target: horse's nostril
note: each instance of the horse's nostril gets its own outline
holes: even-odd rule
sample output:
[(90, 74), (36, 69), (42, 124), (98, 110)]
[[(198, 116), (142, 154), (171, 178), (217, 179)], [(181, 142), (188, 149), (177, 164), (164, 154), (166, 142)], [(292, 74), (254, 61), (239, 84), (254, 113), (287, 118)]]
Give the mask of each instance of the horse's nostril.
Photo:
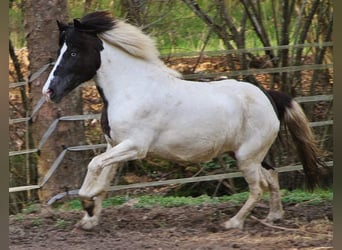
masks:
[(53, 94), (55, 92), (53, 90), (49, 88), (46, 92), (46, 96), (47, 94), (50, 98)]
[(45, 96), (48, 101), (50, 101), (54, 98), (55, 94), (55, 92), (50, 88), (48, 89), (44, 92), (44, 94)]

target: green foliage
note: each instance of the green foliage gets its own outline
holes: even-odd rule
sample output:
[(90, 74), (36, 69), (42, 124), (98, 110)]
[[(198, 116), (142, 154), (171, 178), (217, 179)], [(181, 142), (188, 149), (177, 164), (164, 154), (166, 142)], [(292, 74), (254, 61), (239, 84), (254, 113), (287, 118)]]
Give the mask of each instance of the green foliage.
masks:
[(18, 213), (20, 214), (16, 214), (14, 218), (15, 218), (15, 220), (19, 221), (23, 221), (25, 219), (25, 215), (22, 213)]
[(25, 47), (26, 43), (24, 36), (24, 17), (22, 9), (22, 1), (20, 0), (15, 0), (17, 1), (12, 1), (11, 5), (9, 9), (9, 24), (10, 38), (13, 43), (15, 47), (20, 48)]
[[(204, 204), (215, 204), (225, 202), (231, 202), (241, 206), (247, 199), (249, 195), (249, 192), (242, 192), (236, 194), (217, 197), (212, 198), (207, 195), (203, 195), (196, 197), (174, 196), (146, 195), (134, 197), (120, 196), (115, 196), (105, 199), (101, 205), (105, 208), (122, 205), (131, 200), (134, 199), (133, 206), (137, 208), (151, 208), (155, 206), (167, 207), (194, 206)], [(333, 198), (333, 190), (327, 190), (318, 189), (311, 193), (303, 190), (295, 190), (291, 191), (285, 190), (281, 190), (282, 194), (282, 203), (294, 203), (296, 204), (305, 202), (310, 205), (320, 204), (326, 202), (332, 202)], [(83, 210), (81, 203), (79, 199), (73, 199), (55, 207), (55, 211), (78, 211)], [(24, 219), (25, 214), (27, 214), (38, 211), (39, 205), (37, 204), (32, 204), (15, 216), (15, 219), (19, 221)], [(56, 223), (56, 227), (61, 228), (68, 226), (66, 222), (62, 220), (58, 220)], [(269, 197), (269, 193), (266, 193), (263, 198), (264, 201), (268, 201)], [(39, 226), (41, 221), (33, 221), (34, 225)]]
[(64, 203), (59, 203), (53, 207), (56, 209), (59, 210), (71, 211), (69, 210), (82, 210), (82, 205), (80, 200), (78, 199), (75, 199), (68, 201)]
[(21, 167), (24, 163), (25, 165), (25, 155), (16, 155), (9, 158), (11, 164), (21, 164)]
[[(228, 196), (216, 197), (212, 198), (207, 195), (203, 195), (198, 197), (176, 197), (172, 196), (168, 197), (158, 196), (153, 196), (149, 195), (138, 197), (138, 201), (135, 206), (138, 207), (152, 207), (156, 205), (166, 207), (174, 207), (188, 205), (199, 205), (205, 203), (212, 203), (233, 202), (239, 205), (244, 203), (247, 199), (249, 195), (249, 192), (243, 192)], [(296, 203), (307, 202), (310, 204), (318, 204), (327, 201), (331, 202), (333, 198), (333, 192), (330, 190), (317, 190), (312, 193), (302, 190), (296, 190), (292, 191), (282, 190), (282, 201), (285, 203)], [(269, 198), (269, 193), (266, 193), (263, 198), (267, 202)]]
[[(249, 192), (236, 193), (237, 194), (211, 198), (207, 195), (204, 195), (196, 197), (172, 196), (150, 195), (145, 195), (132, 198), (125, 196), (118, 196), (107, 198), (102, 203), (103, 207), (110, 207), (122, 205), (131, 199), (135, 199), (134, 207), (139, 208), (150, 208), (154, 206), (169, 207), (190, 206), (194, 206), (204, 204), (213, 204), (225, 202), (232, 202), (238, 205), (242, 205), (247, 199), (249, 195)], [(282, 190), (282, 202), (287, 203), (300, 203), (304, 202), (312, 205), (327, 202), (331, 202), (333, 199), (333, 190), (324, 190), (318, 189), (311, 193), (303, 190), (296, 190), (290, 191), (286, 190)], [(55, 209), (60, 210), (82, 210), (81, 202), (77, 199), (66, 202), (66, 204)], [(269, 193), (266, 193), (263, 198), (264, 201), (268, 201), (269, 197)], [(17, 220), (21, 220), (19, 216)]]
[(166, 196), (168, 197), (159, 196), (145, 195), (147, 196), (142, 196), (138, 198), (138, 203), (134, 206), (137, 207), (152, 207), (158, 205), (158, 206), (167, 207), (175, 207), (189, 205), (197, 205), (205, 203), (209, 203), (212, 202), (209, 196), (205, 195), (197, 197), (184, 197)]
[[(202, 163), (201, 166), (202, 166), (207, 170), (211, 170), (218, 169), (222, 168), (222, 167), (218, 159), (213, 159), (213, 160), (206, 163)], [(235, 160), (227, 154), (223, 154), (219, 157), (221, 157), (222, 163), (226, 166), (230, 168), (236, 166), (236, 160)]]
[(22, 213), (24, 214), (28, 214), (38, 212), (40, 208), (40, 205), (38, 204), (29, 204), (24, 208), (22, 209)]
[(302, 190), (288, 191), (284, 191), (282, 199), (283, 202), (288, 203), (295, 203), (306, 202), (310, 204), (317, 204), (321, 203), (325, 201), (330, 201), (330, 203), (333, 199), (333, 194), (332, 190), (330, 190), (317, 189), (313, 192), (311, 193)]
[[(179, 52), (200, 51), (203, 46), (203, 42), (208, 34), (209, 28), (206, 24), (195, 15), (193, 11), (186, 6), (182, 1), (167, 1), (163, 2), (157, 1), (147, 1), (147, 10), (144, 14), (145, 25), (148, 27), (146, 32), (151, 34), (156, 40), (159, 48), (162, 54), (167, 54)], [(25, 45), (24, 30), (23, 24), (24, 22), (24, 15), (22, 9), (22, 4), (20, 0), (14, 2), (9, 10), (9, 25), (11, 38), (16, 48), (20, 48)], [(119, 1), (100, 0), (93, 2), (91, 8), (88, 12), (99, 10), (108, 10), (116, 17), (124, 20), (127, 14), (122, 9)], [(70, 18), (81, 18), (84, 14), (84, 1), (68, 1), (68, 7)], [(202, 0), (198, 2), (202, 9), (213, 19), (217, 19), (217, 13), (212, 2)], [(226, 49), (214, 33), (211, 33), (211, 38), (206, 46), (206, 50), (221, 50)], [(241, 12), (242, 4), (229, 4), (231, 14), (234, 20), (242, 20), (243, 10)], [(251, 42), (250, 46), (260, 46), (260, 43), (249, 24), (246, 34), (247, 40)], [(266, 12), (270, 11), (270, 4), (262, 4)], [(274, 33), (273, 23), (269, 26), (269, 31)]]
[(217, 198), (218, 202), (225, 202), (229, 201), (238, 204), (243, 204), (247, 199), (249, 195), (249, 192), (242, 192), (240, 193), (235, 194), (228, 196), (223, 196), (215, 198), (216, 200)]
[(40, 218), (34, 218), (32, 222), (35, 227), (37, 227), (41, 226), (42, 222), (42, 219)]
[(56, 224), (55, 222), (55, 227), (61, 229), (65, 229), (69, 226), (71, 225), (71, 221), (66, 221), (62, 219), (57, 219)]
[(124, 204), (127, 200), (127, 197), (125, 196), (114, 196), (116, 197), (111, 197), (107, 199), (104, 200), (102, 204), (103, 207), (108, 207), (120, 205)]

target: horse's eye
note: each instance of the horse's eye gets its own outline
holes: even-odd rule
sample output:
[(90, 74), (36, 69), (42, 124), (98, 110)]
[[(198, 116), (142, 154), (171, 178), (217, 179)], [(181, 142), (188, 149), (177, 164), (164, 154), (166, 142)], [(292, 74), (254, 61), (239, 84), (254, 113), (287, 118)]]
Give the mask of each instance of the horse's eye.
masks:
[(74, 57), (78, 54), (75, 52), (71, 52), (70, 56), (71, 55), (73, 57)]

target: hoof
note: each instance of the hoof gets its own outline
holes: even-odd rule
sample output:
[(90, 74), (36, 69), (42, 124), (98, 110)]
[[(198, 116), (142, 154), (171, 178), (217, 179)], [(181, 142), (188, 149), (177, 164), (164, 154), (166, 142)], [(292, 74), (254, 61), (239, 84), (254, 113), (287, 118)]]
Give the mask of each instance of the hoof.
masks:
[(281, 212), (273, 213), (270, 212), (265, 219), (266, 222), (276, 222), (282, 220), (284, 215), (284, 211), (279, 211)]
[(222, 226), (224, 230), (237, 229), (238, 229), (242, 230), (243, 228), (243, 222), (237, 220), (233, 218), (221, 224), (221, 226)]
[(97, 216), (93, 216), (91, 217), (86, 214), (75, 226), (76, 228), (81, 229), (88, 231), (92, 230), (93, 228), (99, 224), (99, 221)]

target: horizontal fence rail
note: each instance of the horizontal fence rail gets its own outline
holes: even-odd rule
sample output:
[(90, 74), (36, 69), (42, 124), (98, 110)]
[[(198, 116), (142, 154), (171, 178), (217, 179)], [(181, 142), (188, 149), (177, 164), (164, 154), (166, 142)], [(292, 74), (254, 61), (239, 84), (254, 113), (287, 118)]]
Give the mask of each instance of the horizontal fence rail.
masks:
[[(240, 54), (254, 52), (260, 52), (272, 50), (294, 49), (302, 48), (323, 47), (331, 47), (333, 46), (333, 42), (323, 42), (321, 43), (307, 43), (303, 44), (283, 45), (273, 46), (254, 48), (235, 49), (229, 50), (205, 51), (201, 52), (201, 56), (202, 55), (207, 56), (216, 56), (232, 54)], [(180, 53), (172, 53), (172, 57), (191, 57), (198, 56), (200, 53), (198, 52), (182, 52)], [(163, 55), (160, 57), (165, 58), (169, 57), (167, 56), (169, 55)]]
[[(231, 173), (223, 174), (219, 174), (204, 176), (193, 177), (187, 178), (183, 178), (168, 180), (149, 182), (136, 183), (127, 185), (121, 185), (111, 186), (106, 190), (109, 192), (131, 189), (151, 187), (161, 186), (168, 185), (175, 185), (191, 183), (198, 182), (219, 180), (235, 178), (243, 177), (242, 172), (235, 172)], [(77, 197), (79, 189), (75, 190), (72, 190), (65, 192), (60, 193), (52, 197), (47, 203), (48, 205), (52, 205), (53, 203), (66, 197)], [(303, 165), (290, 165), (287, 166), (276, 168), (277, 172), (280, 173), (295, 171), (299, 171), (303, 170)], [(333, 167), (333, 160), (325, 163), (329, 167)]]
[[(284, 67), (256, 69), (241, 70), (229, 72), (211, 73), (200, 73), (183, 75), (185, 79), (191, 80), (197, 78), (232, 77), (236, 76), (259, 74), (267, 74), (286, 72), (291, 72), (309, 70), (324, 70), (333, 68), (333, 64), (309, 64), (304, 65)], [(241, 172), (235, 172), (233, 173), (204, 176), (152, 182), (132, 184), (128, 185), (111, 186), (108, 191), (116, 191), (126, 189), (148, 187), (164, 185), (179, 184), (204, 181), (216, 180), (220, 180), (228, 178), (236, 178), (242, 176)], [(322, 43), (314, 43), (268, 47), (230, 50), (210, 52), (196, 52), (176, 54), (172, 54), (172, 57), (183, 56), (181, 57), (200, 56), (214, 56), (232, 54), (238, 54), (261, 51), (302, 48), (315, 47), (333, 47), (333, 42), (326, 42)], [(69, 152), (102, 149), (106, 148), (108, 144), (95, 144), (93, 145), (84, 145), (65, 148), (57, 157), (40, 183), (36, 185), (31, 185), (9, 188), (9, 193), (16, 192), (25, 191), (42, 188), (57, 169), (63, 160), (66, 153)], [(100, 114), (88, 114), (84, 115), (64, 116), (53, 121), (42, 137), (36, 149), (27, 149), (19, 151), (10, 151), (9, 156), (11, 157), (19, 155), (30, 154), (39, 152), (43, 146), (56, 129), (60, 122), (79, 121), (93, 119), (100, 120)], [(55, 63), (49, 63), (42, 66), (38, 71), (31, 75), (27, 82), (19, 82), (9, 84), (9, 89), (25, 86), (36, 79), (51, 66)], [(333, 101), (333, 95), (319, 95), (315, 96), (296, 97), (295, 100), (299, 103), (304, 103), (324, 101)], [(45, 98), (42, 97), (35, 106), (30, 116), (21, 118), (9, 119), (9, 125), (30, 121), (45, 102)], [(66, 196), (78, 196), (78, 190), (72, 190), (67, 192), (61, 193), (51, 198), (47, 204), (50, 204)], [(287, 172), (291, 171), (302, 170), (302, 165), (280, 167), (276, 169), (279, 172)], [(327, 126), (333, 124), (333, 120), (310, 122), (311, 127)], [(333, 166), (333, 162), (327, 162), (327, 166)], [(163, 59), (168, 56), (162, 56)]]
[(208, 73), (206, 72), (202, 74), (203, 73), (186, 74), (188, 75), (183, 76), (184, 79), (189, 80), (197, 79), (199, 77), (204, 78), (208, 78), (229, 77), (233, 77), (242, 75), (247, 76), (245, 75), (259, 74), (263, 74), (270, 73), (268, 74), (276, 73), (291, 72), (309, 70), (321, 70), (326, 69), (333, 68), (333, 64), (309, 64), (307, 65), (294, 66), (282, 67), (271, 68), (259, 69), (237, 70), (237, 71), (228, 72)]

